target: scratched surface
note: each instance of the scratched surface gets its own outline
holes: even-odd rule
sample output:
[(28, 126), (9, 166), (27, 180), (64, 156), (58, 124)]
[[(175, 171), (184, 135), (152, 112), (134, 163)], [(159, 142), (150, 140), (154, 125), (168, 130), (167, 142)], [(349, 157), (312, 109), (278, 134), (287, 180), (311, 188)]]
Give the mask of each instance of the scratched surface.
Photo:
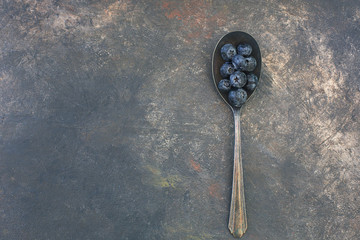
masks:
[(248, 230), (242, 239), (257, 240), (301, 239), (354, 240), (360, 239), (360, 69), (360, 4), (356, 1), (212, 1), (78, 0), (0, 0), (0, 240), (19, 240), (152, 239), (232, 239), (227, 227), (231, 188), (234, 128), (231, 112), (215, 91), (211, 77), (211, 55), (218, 39), (229, 31), (240, 30), (250, 33), (259, 43), (263, 57), (263, 73), (257, 92), (242, 110), (242, 144), (248, 223)]

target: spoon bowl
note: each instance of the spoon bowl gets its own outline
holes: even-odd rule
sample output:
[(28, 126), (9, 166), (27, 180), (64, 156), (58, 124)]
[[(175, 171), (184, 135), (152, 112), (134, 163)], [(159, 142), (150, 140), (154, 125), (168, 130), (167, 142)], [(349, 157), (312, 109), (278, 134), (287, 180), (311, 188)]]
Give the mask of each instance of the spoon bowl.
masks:
[[(230, 105), (227, 95), (219, 91), (218, 84), (223, 77), (220, 74), (220, 68), (226, 61), (222, 59), (221, 54), (221, 47), (226, 44), (229, 43), (236, 47), (241, 43), (244, 44), (248, 44), (252, 47), (252, 51), (251, 55), (256, 59), (257, 65), (252, 73), (256, 75), (260, 80), (261, 68), (261, 54), (260, 49), (255, 39), (250, 35), (244, 32), (239, 31), (235, 31), (227, 34), (222, 37), (218, 42), (214, 50), (212, 58), (212, 74), (214, 83), (216, 88), (218, 92), (222, 98), (229, 106), (234, 111), (234, 107)], [(248, 99), (252, 96), (256, 88), (252, 91), (246, 90)]]
[[(241, 151), (241, 141), (240, 118), (240, 113), (241, 107), (235, 107), (230, 104), (227, 95), (219, 91), (218, 86), (221, 79), (223, 79), (220, 73), (220, 68), (225, 62), (221, 56), (221, 49), (225, 44), (230, 43), (236, 47), (240, 44), (249, 44), (252, 48), (251, 56), (255, 58), (257, 65), (252, 73), (256, 75), (260, 81), (261, 67), (261, 56), (260, 49), (254, 38), (245, 32), (235, 31), (236, 32), (231, 32), (222, 37), (217, 44), (213, 53), (212, 60), (212, 73), (215, 86), (218, 92), (222, 98), (232, 110), (234, 117), (235, 142), (234, 143), (234, 156), (233, 177), (232, 190), (228, 228), (234, 237), (240, 238), (245, 232), (247, 228), (247, 220), (245, 204), (244, 190), (243, 173)], [(252, 90), (246, 90), (248, 96), (247, 101), (251, 97), (256, 89)]]

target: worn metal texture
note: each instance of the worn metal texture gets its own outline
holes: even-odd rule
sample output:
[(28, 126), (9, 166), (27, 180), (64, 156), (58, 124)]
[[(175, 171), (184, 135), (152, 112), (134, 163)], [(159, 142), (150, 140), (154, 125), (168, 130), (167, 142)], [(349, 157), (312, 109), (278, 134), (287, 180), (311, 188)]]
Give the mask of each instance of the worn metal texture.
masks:
[(262, 52), (263, 74), (256, 92), (242, 111), (242, 148), (248, 228), (242, 240), (295, 239), (358, 240), (360, 228), (360, 122), (360, 69), (360, 4), (356, 1), (276, 1), (248, 1), (102, 0), (0, 0), (0, 239), (11, 240), (158, 239), (233, 239), (227, 228), (230, 206), (234, 129), (231, 111), (217, 94), (211, 76), (211, 54), (219, 38), (229, 31), (239, 30), (250, 33), (258, 42)]

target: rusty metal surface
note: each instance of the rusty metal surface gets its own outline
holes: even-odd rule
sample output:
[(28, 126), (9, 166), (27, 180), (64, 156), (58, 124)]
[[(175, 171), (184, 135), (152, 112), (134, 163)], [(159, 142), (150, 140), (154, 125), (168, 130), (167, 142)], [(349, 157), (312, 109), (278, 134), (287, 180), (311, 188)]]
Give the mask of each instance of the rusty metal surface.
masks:
[(231, 188), (234, 129), (231, 112), (216, 92), (211, 76), (211, 54), (219, 38), (229, 31), (238, 30), (250, 33), (258, 42), (262, 52), (263, 74), (256, 92), (242, 111), (242, 147), (248, 230), (242, 239), (256, 240), (271, 239), (358, 239), (360, 227), (360, 172), (359, 119), (360, 85), (359, 81), (360, 19), (360, 4), (356, 1), (245, 1), (118, 1), (48, 0), (40, 1), (0, 0), (0, 239), (233, 239), (227, 228)]

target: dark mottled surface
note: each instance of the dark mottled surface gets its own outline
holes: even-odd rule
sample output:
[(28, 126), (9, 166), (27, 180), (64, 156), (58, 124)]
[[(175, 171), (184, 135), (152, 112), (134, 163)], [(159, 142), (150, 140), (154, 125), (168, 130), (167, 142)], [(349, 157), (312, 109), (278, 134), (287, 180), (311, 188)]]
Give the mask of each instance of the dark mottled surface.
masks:
[(358, 240), (360, 230), (360, 104), (360, 37), (360, 4), (356, 1), (221, 1), (69, 0), (0, 0), (0, 240), (88, 239), (232, 239), (227, 228), (232, 172), (233, 120), (230, 111), (215, 91), (211, 77), (211, 53), (220, 37), (231, 30), (242, 30), (254, 36), (262, 50), (264, 71), (257, 91), (242, 111), (242, 141), (245, 177), (245, 189), (249, 229), (242, 239), (257, 240), (271, 239)]

